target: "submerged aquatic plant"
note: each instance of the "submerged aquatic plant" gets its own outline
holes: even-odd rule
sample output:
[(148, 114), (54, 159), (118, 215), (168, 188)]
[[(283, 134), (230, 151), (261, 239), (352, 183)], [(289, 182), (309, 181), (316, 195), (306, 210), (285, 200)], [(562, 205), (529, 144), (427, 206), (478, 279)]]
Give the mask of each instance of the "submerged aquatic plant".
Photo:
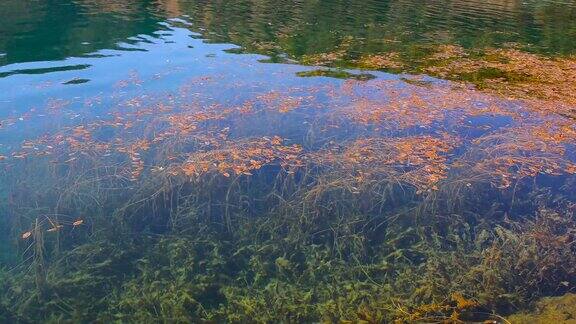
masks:
[[(23, 142), (0, 159), (9, 193), (7, 205), (13, 240), (22, 259), (11, 269), (1, 270), (0, 311), (3, 317), (22, 321), (237, 322), (415, 322), (457, 322), (472, 319), (498, 319), (498, 315), (528, 306), (539, 297), (566, 292), (576, 283), (574, 252), (575, 161), (572, 147), (576, 137), (573, 119), (528, 108), (533, 101), (506, 100), (454, 83), (412, 77), (411, 82), (374, 79), (340, 80), (325, 86), (295, 86), (273, 90), (234, 84), (238, 97), (214, 100), (209, 89), (225, 87), (215, 78), (198, 78), (182, 86), (177, 92), (151, 99), (145, 96), (120, 97), (98, 118), (67, 115), (68, 103), (53, 100), (47, 104), (48, 118), (62, 121), (64, 126)], [(434, 60), (455, 59), (461, 49), (447, 48), (433, 56)], [(145, 84), (135, 73), (117, 87)], [(389, 64), (383, 59), (371, 58), (371, 64)], [(338, 56), (325, 56), (318, 60), (338, 60)]]

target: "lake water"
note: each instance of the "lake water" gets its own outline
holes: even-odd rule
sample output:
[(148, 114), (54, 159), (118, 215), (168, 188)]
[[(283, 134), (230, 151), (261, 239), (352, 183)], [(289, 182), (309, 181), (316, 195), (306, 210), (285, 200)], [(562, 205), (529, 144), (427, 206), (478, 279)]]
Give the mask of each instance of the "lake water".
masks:
[(3, 0), (0, 7), (0, 322), (44, 323), (123, 322), (131, 323), (244, 322), (270, 323), (285, 322), (505, 322), (509, 314), (528, 311), (543, 297), (570, 294), (576, 283), (576, 1), (482, 1), (472, 0), (418, 1), (377, 1)]

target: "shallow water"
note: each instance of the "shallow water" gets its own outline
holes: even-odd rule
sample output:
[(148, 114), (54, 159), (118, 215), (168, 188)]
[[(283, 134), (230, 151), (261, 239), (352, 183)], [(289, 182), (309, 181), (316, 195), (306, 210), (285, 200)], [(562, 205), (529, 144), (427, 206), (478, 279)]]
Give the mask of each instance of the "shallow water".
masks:
[(576, 193), (576, 91), (576, 4), (571, 1), (326, 1), (29, 1), (8, 0), (0, 3), (0, 243), (0, 285), (6, 293), (0, 293), (0, 321), (185, 321), (270, 322), (362, 320), (369, 322), (454, 320), (481, 320), (527, 306), (539, 297), (569, 292), (576, 282), (573, 271)]

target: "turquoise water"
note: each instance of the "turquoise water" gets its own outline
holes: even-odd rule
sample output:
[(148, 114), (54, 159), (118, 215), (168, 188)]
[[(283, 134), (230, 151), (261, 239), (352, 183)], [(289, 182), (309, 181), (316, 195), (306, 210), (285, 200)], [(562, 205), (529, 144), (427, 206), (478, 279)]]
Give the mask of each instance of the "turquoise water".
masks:
[(576, 192), (575, 101), (576, 4), (571, 1), (174, 1), (5, 0), (0, 7), (0, 322), (269, 322), (423, 322), (496, 320), (529, 307), (541, 297), (569, 293), (576, 283), (574, 249)]

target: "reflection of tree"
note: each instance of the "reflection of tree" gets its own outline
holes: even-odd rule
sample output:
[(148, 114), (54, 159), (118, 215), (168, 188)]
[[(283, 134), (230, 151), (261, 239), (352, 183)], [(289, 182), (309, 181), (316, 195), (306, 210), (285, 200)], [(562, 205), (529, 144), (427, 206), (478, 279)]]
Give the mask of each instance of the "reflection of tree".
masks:
[(180, 8), (180, 0), (166, 0), (152, 1), (130, 0), (71, 0), (74, 2), (83, 7), (88, 8), (89, 12), (124, 14), (141, 14), (142, 7), (146, 7), (143, 9), (150, 9), (159, 13), (164, 12), (170, 17), (175, 17), (181, 15)]
[(457, 43), (469, 47), (488, 46), (510, 41), (535, 44), (534, 50), (565, 53), (576, 51), (576, 6), (555, 4), (551, 1), (522, 3), (518, 0), (463, 1), (451, 0), (437, 0), (433, 1), (405, 0), (386, 1), (378, 0), (301, 0), (297, 1), (257, 0), (58, 0), (33, 1), (2, 0), (0, 4), (0, 52), (7, 52), (6, 57), (0, 57), (0, 64), (26, 61), (59, 59), (95, 51), (104, 48), (113, 48), (117, 42), (138, 34), (149, 34), (158, 29), (156, 23), (170, 17), (189, 15), (196, 28), (207, 29), (210, 40), (236, 43), (251, 51), (270, 53), (288, 53), (297, 58), (311, 54), (345, 50), (348, 56), (358, 56), (363, 53), (410, 51), (413, 45), (445, 43)]
[(523, 4), (518, 0), (462, 1), (449, 0), (424, 2), (416, 0), (378, 1), (380, 0), (356, 1), (348, 0), (308, 1), (241, 0), (237, 1), (181, 0), (183, 12), (193, 17), (193, 21), (217, 35), (221, 41), (228, 41), (242, 45), (251, 50), (265, 50), (276, 49), (296, 56), (337, 50), (344, 39), (351, 38), (355, 40), (350, 48), (350, 52), (378, 52), (413, 44), (432, 43), (459, 43), (465, 46), (488, 46), (510, 41), (535, 44), (537, 50), (569, 52), (576, 50), (576, 46), (573, 42), (576, 25), (576, 7), (556, 4), (549, 2), (534, 4)]
[(160, 8), (170, 17), (176, 17), (181, 15), (182, 14), (179, 0), (164, 0), (159, 3)]
[(72, 2), (76, 3), (81, 6), (89, 9), (90, 12), (107, 13), (124, 13), (128, 14), (137, 12), (137, 6), (140, 1), (136, 0), (113, 1), (105, 0), (98, 0), (94, 1), (86, 0), (72, 0)]
[(149, 34), (158, 29), (157, 22), (163, 20), (163, 14), (152, 0), (110, 1), (89, 1), (85, 0), (67, 1), (29, 1), (8, 0), (0, 2), (0, 11), (2, 15), (0, 22), (0, 52), (5, 52), (4, 63), (49, 60), (57, 60), (72, 56), (76, 56), (106, 48), (114, 48), (117, 43), (137, 34)]

